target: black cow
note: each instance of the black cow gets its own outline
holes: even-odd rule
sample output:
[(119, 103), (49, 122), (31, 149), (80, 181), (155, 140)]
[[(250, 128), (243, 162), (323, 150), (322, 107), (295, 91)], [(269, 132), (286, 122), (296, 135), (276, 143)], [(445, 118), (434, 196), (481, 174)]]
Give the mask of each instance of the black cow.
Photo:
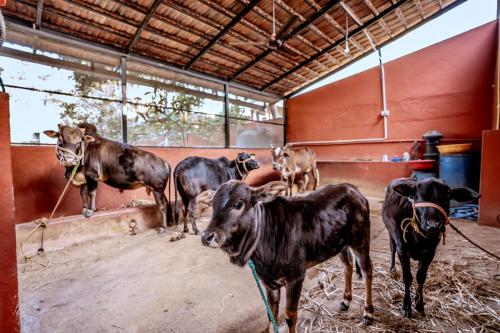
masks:
[(393, 274), (395, 270), (395, 253), (397, 252), (402, 269), (405, 288), (405, 294), (401, 313), (406, 317), (411, 317), (412, 312), (410, 292), (413, 277), (410, 268), (410, 258), (419, 261), (417, 276), (418, 287), (416, 295), (416, 309), (421, 315), (425, 315), (423, 297), (423, 286), (425, 282), (428, 268), (434, 257), (436, 249), (440, 241), (441, 233), (445, 231), (445, 225), (448, 220), (449, 207), (451, 198), (460, 201), (469, 201), (479, 197), (479, 193), (467, 188), (458, 188), (452, 189), (441, 180), (434, 178), (429, 178), (417, 181), (409, 178), (400, 178), (392, 181), (387, 189), (382, 211), (383, 221), (389, 233), (391, 253), (390, 269)]
[(240, 181), (231, 181), (220, 186), (213, 197), (213, 211), (210, 223), (202, 235), (202, 241), (205, 246), (219, 247), (229, 255), (231, 263), (242, 266), (252, 259), (255, 265), (258, 275), (266, 287), (268, 299), (275, 319), (278, 313), (281, 286), (286, 286), (286, 319), (290, 332), (296, 331), (297, 310), (306, 269), (324, 261), (338, 254), (345, 267), (345, 288), (340, 310), (347, 310), (352, 297), (352, 278), (353, 268), (350, 250), (354, 252), (365, 279), (365, 302), (363, 320), (366, 325), (373, 321), (373, 310), (371, 289), (372, 279), (372, 266), (369, 254), (370, 236), (370, 224), (368, 200), (351, 184), (327, 185), (305, 196), (295, 197), (278, 196), (279, 192), (285, 191), (288, 185), (283, 182), (272, 182), (260, 187), (253, 188)]
[[(195, 221), (196, 211), (197, 211), (195, 198), (202, 192), (208, 190), (215, 190), (222, 184), (233, 179), (241, 180), (247, 177), (250, 171), (260, 168), (259, 164), (254, 158), (254, 156), (246, 153), (239, 153), (235, 160), (231, 161), (224, 157), (213, 159), (195, 156), (186, 158), (177, 165), (174, 171), (175, 197), (177, 203), (177, 193), (178, 191), (183, 203), (184, 232), (188, 232), (187, 222), (187, 218), (190, 219), (194, 233), (199, 234)], [(175, 213), (175, 221), (177, 225), (179, 220), (178, 211), (176, 208)]]
[[(98, 182), (101, 181), (111, 186), (121, 190), (136, 189), (145, 186), (148, 193), (153, 192), (157, 205), (162, 213), (162, 223), (158, 233), (164, 233), (167, 223), (171, 225), (171, 218), (172, 214), (170, 205), (164, 193), (169, 180), (171, 169), (169, 164), (153, 154), (129, 145), (108, 140), (98, 135), (94, 125), (84, 123), (74, 127), (59, 125), (59, 131), (48, 130), (43, 133), (52, 138), (57, 138), (57, 155), (60, 161), (66, 168), (67, 179), (80, 158), (83, 158), (71, 183), (79, 187), (83, 202), (82, 214), (86, 217), (90, 217), (96, 209), (95, 201)], [(91, 201), (89, 206), (89, 196)]]

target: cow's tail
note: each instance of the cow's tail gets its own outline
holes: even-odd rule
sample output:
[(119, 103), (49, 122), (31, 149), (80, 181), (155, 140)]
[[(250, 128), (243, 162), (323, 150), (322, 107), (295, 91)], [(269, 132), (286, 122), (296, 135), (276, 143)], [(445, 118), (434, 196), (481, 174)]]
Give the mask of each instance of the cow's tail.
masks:
[(171, 183), (173, 170), (168, 162), (166, 162), (167, 165), (169, 170), (168, 185), (168, 204), (167, 208), (168, 220), (170, 223), (172, 220), (172, 210), (171, 191)]
[(179, 223), (179, 211), (178, 207), (177, 190), (177, 178), (175, 172), (177, 170), (177, 166), (173, 173), (174, 192), (175, 201), (174, 202), (174, 222), (177, 227)]

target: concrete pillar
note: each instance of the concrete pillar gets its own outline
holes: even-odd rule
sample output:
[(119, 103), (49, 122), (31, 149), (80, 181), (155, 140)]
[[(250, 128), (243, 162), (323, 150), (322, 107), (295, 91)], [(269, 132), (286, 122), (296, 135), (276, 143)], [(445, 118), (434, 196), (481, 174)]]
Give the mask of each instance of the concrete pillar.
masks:
[(9, 95), (0, 92), (0, 198), (0, 305), (0, 332), (10, 332), (15, 333), (20, 331), (19, 324), (18, 301), (18, 284), (16, 254), (15, 221), (14, 218), (14, 201), (10, 141), (9, 110)]

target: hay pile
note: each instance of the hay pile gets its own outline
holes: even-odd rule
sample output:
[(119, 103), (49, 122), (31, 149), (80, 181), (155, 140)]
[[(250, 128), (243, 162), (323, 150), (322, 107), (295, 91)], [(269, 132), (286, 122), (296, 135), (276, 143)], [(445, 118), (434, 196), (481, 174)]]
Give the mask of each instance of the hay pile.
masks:
[[(394, 278), (389, 275), (387, 265), (374, 265), (373, 301), (375, 309), (375, 321), (373, 326), (365, 327), (360, 323), (363, 310), (364, 283), (353, 276), (353, 301), (348, 312), (339, 312), (339, 306), (342, 299), (344, 285), (343, 268), (339, 261), (334, 259), (317, 268), (320, 272), (317, 285), (310, 289), (303, 291), (299, 312), (299, 332), (357, 332), (361, 331), (372, 332), (500, 332), (500, 290), (498, 262), (483, 255), (478, 254), (473, 256), (458, 258), (453, 261), (443, 261), (435, 260), (430, 266), (424, 290), (426, 317), (422, 317), (414, 310), (412, 319), (403, 318), (399, 313), (404, 295), (404, 285), (400, 276)], [(416, 290), (415, 274), (414, 281), (412, 291)], [(416, 297), (412, 292), (412, 306)], [(416, 265), (411, 270), (415, 273)]]

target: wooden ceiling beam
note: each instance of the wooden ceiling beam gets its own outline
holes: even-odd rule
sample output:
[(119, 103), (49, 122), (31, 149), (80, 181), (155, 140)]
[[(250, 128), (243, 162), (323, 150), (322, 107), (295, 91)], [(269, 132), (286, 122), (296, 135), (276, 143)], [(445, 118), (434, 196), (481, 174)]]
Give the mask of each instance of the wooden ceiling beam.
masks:
[[(283, 43), (301, 31), (306, 28), (320, 18), (327, 12), (332, 8), (340, 2), (337, 0), (330, 0), (329, 2), (305, 21), (287, 33), (283, 36), (277, 36)], [(274, 51), (272, 48), (268, 48), (267, 50), (259, 55), (252, 61), (243, 67), (230, 77), (227, 81), (232, 81), (244, 72), (259, 62), (270, 54)]]
[(357, 16), (357, 15), (352, 8), (343, 1), (341, 1), (340, 4), (341, 6), (356, 23), (358, 26), (362, 26), (363, 24), (363, 23), (359, 16)]
[(423, 21), (424, 19), (425, 21), (425, 16), (423, 10), (422, 5), (420, 1), (421, 0), (414, 0), (415, 5), (417, 8), (420, 15)]
[(254, 7), (258, 4), (260, 0), (253, 0), (240, 12), (221, 30), (219, 32), (205, 47), (201, 50), (186, 64), (185, 69), (188, 69), (201, 57), (216, 43), (223, 37), (237, 24), (241, 21), (243, 17), (251, 11), (252, 11)]
[(163, 0), (155, 0), (154, 2), (143, 19), (141, 23), (137, 29), (136, 32), (133, 37), (128, 44), (125, 49), (125, 53), (129, 53), (136, 45), (140, 38), (141, 34), (145, 28), (149, 23), (155, 12), (162, 1)]
[[(284, 73), (270, 82), (261, 87), (260, 90), (264, 90), (274, 84), (278, 82), (292, 73), (307, 65), (320, 57), (334, 49), (344, 41), (343, 39), (339, 39), (333, 44), (324, 49), (307, 60), (288, 71)], [(352, 31), (352, 35), (356, 35), (358, 33), (362, 31), (371, 25), (377, 22), (383, 17), (388, 14), (392, 12), (397, 8), (408, 2), (410, 0), (402, 0), (396, 4), (390, 6), (379, 13), (379, 15), (375, 16), (366, 22), (362, 25)]]
[(42, 20), (43, 8), (44, 4), (44, 0), (38, 0), (37, 3), (36, 12), (35, 27), (36, 29), (40, 29)]
[[(218, 30), (223, 29), (222, 25), (212, 21), (198, 14), (193, 15), (192, 12), (190, 17), (213, 28)], [(189, 16), (189, 13), (186, 8), (178, 4), (168, 0), (168, 4), (164, 3), (166, 5), (170, 8), (175, 10), (185, 15)], [(228, 35), (229, 35), (245, 42), (254, 43), (259, 41), (253, 40), (242, 34), (236, 31), (229, 31)], [(278, 53), (277, 56), (283, 61), (292, 65), (299, 63), (283, 56)], [(256, 48), (262, 51), (266, 51), (266, 48), (253, 45)], [(258, 33), (264, 34), (268, 34), (255, 26), (255, 29), (259, 29)], [(217, 45), (219, 45), (227, 47), (229, 45), (221, 42)], [(206, 0), (198, 0), (205, 4)], [(277, 66), (275, 63), (273, 66)], [(251, 56), (254, 58), (254, 55)]]

